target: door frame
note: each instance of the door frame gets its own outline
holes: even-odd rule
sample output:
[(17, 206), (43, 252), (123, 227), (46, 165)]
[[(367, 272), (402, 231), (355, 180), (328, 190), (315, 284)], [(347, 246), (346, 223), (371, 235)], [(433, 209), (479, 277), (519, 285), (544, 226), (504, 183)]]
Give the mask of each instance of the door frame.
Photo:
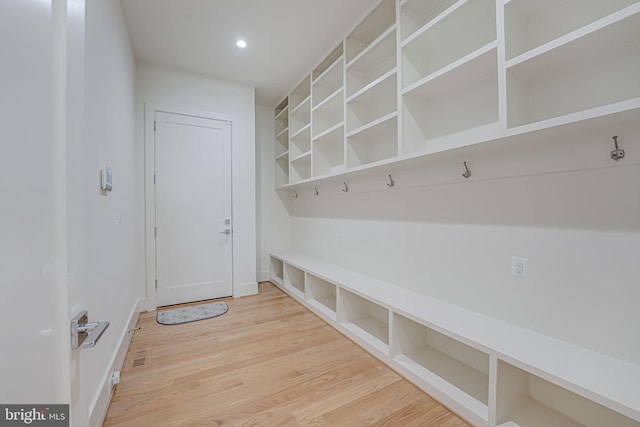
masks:
[[(144, 167), (145, 205), (145, 214), (146, 278), (146, 311), (153, 311), (157, 309), (156, 275), (156, 251), (154, 231), (155, 223), (155, 185), (154, 181), (155, 163), (155, 142), (154, 121), (156, 112), (161, 112), (217, 120), (231, 123), (231, 157), (233, 158), (233, 131), (236, 120), (231, 116), (212, 112), (195, 110), (145, 102), (144, 127)], [(232, 292), (234, 297), (236, 292), (234, 268), (235, 264), (235, 258), (232, 251)], [(231, 184), (231, 206), (232, 224), (234, 224), (233, 213), (233, 178)], [(233, 177), (233, 162), (231, 160), (230, 169)], [(233, 232), (230, 239), (233, 246)]]

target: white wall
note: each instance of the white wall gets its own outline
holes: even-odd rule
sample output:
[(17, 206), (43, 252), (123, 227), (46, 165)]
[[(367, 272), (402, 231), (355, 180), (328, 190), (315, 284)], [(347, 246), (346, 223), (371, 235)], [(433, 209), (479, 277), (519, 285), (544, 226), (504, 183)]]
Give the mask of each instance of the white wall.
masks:
[[(640, 156), (640, 124), (621, 126), (613, 123), (569, 139), (547, 137), (512, 145), (503, 143), (458, 150), (363, 177), (347, 177), (350, 193), (341, 193), (342, 179), (318, 185), (320, 196), (312, 196), (313, 188), (298, 189), (299, 198), (292, 200), (292, 247), (296, 250), (462, 307), (635, 363), (640, 364), (640, 313), (637, 307), (640, 296), (640, 281), (637, 268), (640, 263)], [(510, 277), (511, 256), (527, 257), (529, 261), (529, 278), (525, 280)], [(618, 163), (610, 161), (611, 137), (619, 131), (628, 157)], [(469, 161), (473, 174), (470, 180), (462, 179), (463, 161)], [(388, 173), (392, 173), (397, 184), (392, 190), (386, 187)]]
[[(69, 271), (73, 281), (70, 287), (70, 303), (72, 314), (83, 309), (89, 311), (89, 321), (110, 321), (110, 326), (94, 348), (74, 351), (72, 362), (72, 405), (75, 425), (89, 425), (89, 416), (93, 426), (103, 414), (110, 389), (106, 386), (122, 340), (129, 338), (128, 329), (130, 318), (137, 311), (138, 299), (144, 297), (144, 204), (142, 159), (143, 150), (135, 139), (135, 62), (119, 1), (86, 2), (84, 93), (85, 128), (82, 142), (68, 152), (69, 189), (68, 194)], [(113, 169), (113, 192), (105, 193), (100, 188), (100, 168), (106, 164)]]
[(272, 251), (284, 251), (289, 249), (290, 241), (290, 225), (288, 207), (290, 199), (288, 193), (275, 192), (275, 165), (274, 158), (275, 154), (274, 127), (274, 109), (257, 105), (256, 110), (256, 140), (257, 192), (257, 245), (258, 249), (257, 262), (257, 273), (258, 281), (269, 281), (270, 260), (269, 255)]
[(64, 229), (65, 220), (64, 191), (64, 127), (58, 119), (63, 101), (64, 83), (58, 67), (64, 59), (61, 39), (56, 37), (63, 28), (60, 17), (53, 14), (51, 1), (2, 1), (0, 5), (0, 120), (0, 317), (0, 379), (0, 402), (6, 404), (69, 403), (68, 357), (69, 353), (65, 269), (66, 255)]
[[(173, 107), (180, 111), (203, 111), (230, 116), (235, 120), (232, 139), (232, 178), (233, 194), (232, 198), (234, 230), (233, 250), (234, 266), (233, 272), (234, 293), (236, 297), (257, 292), (256, 271), (256, 209), (255, 168), (255, 105), (254, 88), (205, 77), (149, 64), (138, 62), (136, 69), (136, 140), (139, 147), (144, 147), (144, 103)], [(138, 168), (143, 169), (144, 165), (139, 163)]]

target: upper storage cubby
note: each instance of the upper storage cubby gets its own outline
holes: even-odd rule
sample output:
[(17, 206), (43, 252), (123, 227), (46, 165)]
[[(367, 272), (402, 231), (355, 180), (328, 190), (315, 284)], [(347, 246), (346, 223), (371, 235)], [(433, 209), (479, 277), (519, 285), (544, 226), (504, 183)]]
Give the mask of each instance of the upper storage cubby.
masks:
[(397, 66), (396, 43), (396, 37), (395, 28), (391, 28), (386, 31), (353, 61), (347, 66), (347, 99), (375, 85), (389, 75), (396, 72)]
[(290, 111), (294, 111), (301, 103), (305, 101), (310, 97), (311, 93), (311, 77), (307, 76), (294, 90), (290, 95), (290, 100), (289, 105)]
[(431, 21), (436, 17), (444, 12), (448, 8), (455, 4), (457, 0), (406, 0), (401, 7), (401, 22), (402, 30), (401, 39), (404, 40)]
[[(276, 110), (275, 121), (275, 131), (276, 137), (284, 132), (283, 131), (287, 130), (289, 126), (288, 105), (285, 103), (289, 100), (285, 99), (279, 106)], [(285, 104), (283, 107), (283, 103)]]
[(456, 62), (496, 41), (497, 37), (495, 0), (460, 0), (444, 12), (428, 22), (409, 37), (402, 43), (403, 73), (402, 80), (404, 89), (429, 77), (434, 73), (441, 72)]
[[(628, 107), (613, 105), (624, 101), (637, 100), (640, 95), (640, 1), (636, 3), (574, 31), (506, 61), (507, 83), (508, 127), (515, 127), (603, 107), (607, 108), (607, 113), (621, 111)], [(580, 115), (562, 119), (566, 122), (587, 118)], [(511, 0), (514, 5), (523, 1)], [(596, 110), (591, 116), (601, 115)], [(625, 3), (613, 0), (612, 4)]]
[(346, 39), (346, 60), (347, 65), (370, 45), (377, 40), (379, 36), (396, 23), (395, 8), (395, 0), (383, 0), (378, 7), (372, 11)]
[(353, 132), (370, 124), (376, 120), (397, 112), (397, 81), (395, 73), (392, 73), (367, 90), (359, 92), (347, 101), (347, 131), (351, 136)]
[[(482, 136), (490, 128), (495, 130), (499, 122), (499, 99), (497, 57), (497, 50), (494, 42), (477, 51), (445, 72), (436, 74), (405, 90), (403, 98), (403, 154), (420, 151), (433, 152), (447, 148), (446, 144), (435, 144), (434, 140), (452, 135), (469, 143)], [(458, 134), (465, 131), (473, 134), (462, 137)], [(483, 133), (479, 128), (485, 128)]]
[(338, 47), (331, 52), (328, 56), (313, 72), (312, 92), (313, 98), (313, 107), (317, 106), (343, 87), (343, 75), (344, 71), (343, 62), (343, 47), (342, 42)]
[(307, 97), (305, 100), (298, 104), (295, 108), (291, 110), (290, 117), (290, 135), (293, 137), (299, 132), (306, 127), (310, 125), (311, 117), (310, 119), (311, 109), (311, 98)]
[(505, 6), (506, 59), (510, 59), (539, 47), (545, 44), (595, 22), (623, 9), (628, 6), (634, 4), (637, 0), (511, 0)]

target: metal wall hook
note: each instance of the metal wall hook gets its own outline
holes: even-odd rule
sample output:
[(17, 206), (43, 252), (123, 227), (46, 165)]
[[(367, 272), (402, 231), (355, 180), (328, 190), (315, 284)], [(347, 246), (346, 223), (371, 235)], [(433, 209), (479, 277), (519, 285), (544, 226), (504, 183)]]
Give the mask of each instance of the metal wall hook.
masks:
[(610, 155), (611, 159), (617, 161), (624, 158), (625, 156), (625, 150), (621, 149), (619, 149), (618, 145), (617, 136), (613, 136), (613, 137), (615, 148), (611, 153)]
[(465, 178), (469, 178), (472, 174), (468, 166), (466, 161), (462, 163), (464, 163), (465, 171), (462, 175)]
[(314, 187), (314, 196), (318, 196), (319, 195), (319, 191), (318, 191), (317, 187)]
[(390, 182), (386, 185), (390, 188), (395, 186), (395, 183), (391, 175), (389, 173), (388, 177)]
[(342, 189), (343, 193), (344, 191), (345, 193), (349, 191), (349, 189), (346, 183), (347, 182), (343, 182), (344, 188)]
[(294, 189), (293, 194), (293, 198), (296, 199), (298, 198), (297, 190), (296, 192)]

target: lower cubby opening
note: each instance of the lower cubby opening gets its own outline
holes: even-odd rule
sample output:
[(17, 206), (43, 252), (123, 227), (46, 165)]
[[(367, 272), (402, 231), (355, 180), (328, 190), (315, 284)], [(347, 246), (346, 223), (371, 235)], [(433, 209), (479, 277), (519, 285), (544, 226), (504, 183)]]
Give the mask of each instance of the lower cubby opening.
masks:
[(497, 374), (497, 405), (496, 409), (497, 425), (505, 427), (601, 427), (605, 426), (628, 427), (640, 427), (640, 422), (630, 419), (599, 404), (510, 364), (499, 360)]
[(278, 284), (282, 286), (284, 284), (283, 267), (283, 261), (275, 257), (271, 257), (271, 273), (270, 275), (272, 280), (278, 281), (277, 285)]
[(489, 400), (489, 355), (399, 314), (394, 314), (394, 338), (393, 355), (395, 360), (418, 376), (428, 381), (432, 375), (436, 375), (479, 402), (486, 407)]
[(341, 306), (339, 310), (339, 321), (377, 348), (383, 350), (387, 353), (389, 341), (389, 313), (387, 309), (366, 299), (344, 289), (340, 289), (340, 300)]
[(285, 287), (289, 288), (301, 297), (304, 297), (305, 287), (305, 272), (291, 265), (285, 264), (284, 273), (284, 283)]
[(308, 276), (306, 285), (307, 289), (307, 296), (310, 304), (316, 307), (331, 317), (335, 320), (337, 303), (336, 294), (337, 294), (335, 285), (317, 277), (309, 274)]

